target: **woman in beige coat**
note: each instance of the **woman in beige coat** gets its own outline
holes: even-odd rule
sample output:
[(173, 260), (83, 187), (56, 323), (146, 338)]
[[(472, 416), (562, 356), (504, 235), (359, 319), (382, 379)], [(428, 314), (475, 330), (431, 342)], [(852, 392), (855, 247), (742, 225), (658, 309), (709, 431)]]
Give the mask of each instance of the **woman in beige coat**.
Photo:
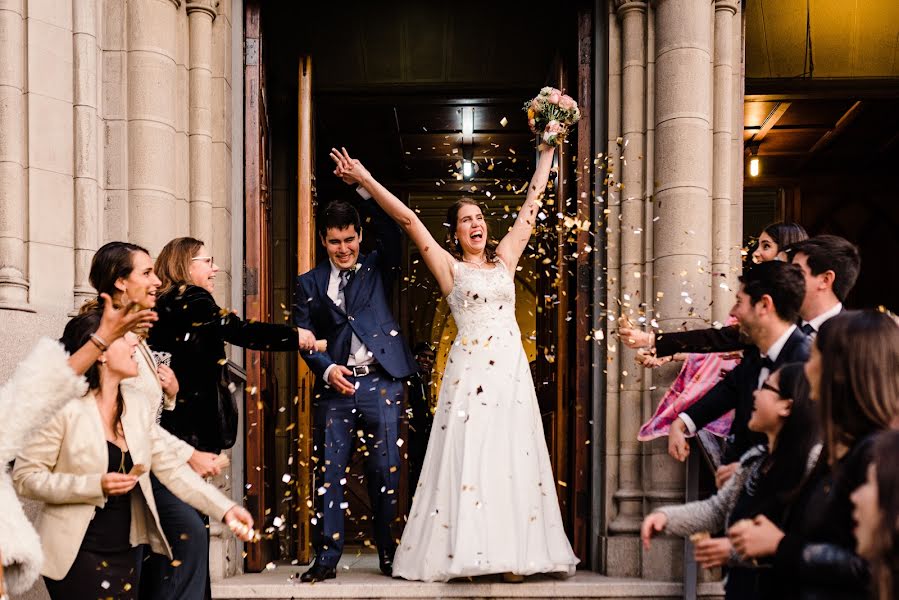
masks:
[[(160, 526), (148, 473), (150, 469), (168, 488), (186, 502), (214, 518), (224, 521), (244, 539), (250, 538), (253, 521), (249, 513), (202, 480), (167, 443), (146, 407), (146, 401), (120, 385), (122, 380), (139, 374), (135, 356), (138, 340), (131, 336), (111, 342), (97, 363), (86, 372), (89, 393), (68, 403), (28, 442), (17, 459), (12, 479), (20, 495), (45, 502), (37, 524), (45, 559), (42, 571), (52, 599), (94, 599), (98, 597), (137, 598), (140, 544), (149, 543), (156, 553), (171, 554)], [(95, 338), (100, 319), (98, 310), (75, 317), (67, 326), (61, 342), (70, 351), (93, 339), (103, 347), (105, 342)]]

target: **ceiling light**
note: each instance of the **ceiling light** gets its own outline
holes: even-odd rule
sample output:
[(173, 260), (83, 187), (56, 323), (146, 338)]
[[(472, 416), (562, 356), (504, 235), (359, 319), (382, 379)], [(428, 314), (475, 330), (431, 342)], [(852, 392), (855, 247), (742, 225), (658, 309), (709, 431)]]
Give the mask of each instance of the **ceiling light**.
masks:
[(473, 143), (474, 121), (474, 107), (464, 107), (461, 109), (462, 115), (462, 130), (463, 144), (465, 145)]
[(758, 177), (760, 172), (760, 160), (757, 156), (753, 156), (750, 160), (749, 165), (749, 173), (751, 177)]
[(465, 179), (469, 179), (473, 176), (474, 172), (473, 166), (472, 162), (468, 160), (464, 160), (462, 166), (462, 174)]

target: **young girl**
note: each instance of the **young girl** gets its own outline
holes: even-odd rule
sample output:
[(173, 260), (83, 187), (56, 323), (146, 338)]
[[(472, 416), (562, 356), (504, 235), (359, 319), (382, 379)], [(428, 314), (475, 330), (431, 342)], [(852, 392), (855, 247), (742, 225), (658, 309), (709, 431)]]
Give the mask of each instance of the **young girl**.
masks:
[[(821, 447), (818, 440), (814, 409), (809, 399), (801, 364), (794, 363), (786, 365), (770, 375), (763, 385), (754, 395), (754, 408), (749, 424), (750, 430), (768, 435), (767, 447), (759, 446), (752, 448), (743, 455), (735, 475), (711, 498), (678, 506), (661, 507), (646, 517), (641, 528), (641, 538), (648, 549), (652, 535), (662, 531), (683, 536), (721, 531), (727, 525), (762, 514), (779, 523), (786, 505), (805, 474), (816, 461)], [(725, 589), (727, 599), (760, 599), (769, 597), (772, 583), (768, 571), (738, 560), (728, 538), (707, 538), (695, 540), (696, 561), (706, 568), (729, 565)]]

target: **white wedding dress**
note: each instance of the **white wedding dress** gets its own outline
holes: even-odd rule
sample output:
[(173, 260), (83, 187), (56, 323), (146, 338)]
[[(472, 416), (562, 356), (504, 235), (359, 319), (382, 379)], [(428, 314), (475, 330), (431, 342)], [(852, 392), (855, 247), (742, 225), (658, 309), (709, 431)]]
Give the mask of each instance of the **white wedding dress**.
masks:
[(515, 317), (515, 286), (511, 275), (500, 261), (493, 269), (474, 269), (457, 262), (454, 266), (454, 286), (447, 299), (459, 331), (448, 358), (422, 472), (393, 568), (394, 576), (421, 581), (444, 581), (454, 578), (509, 572), (524, 575), (553, 572), (573, 575), (577, 561), (564, 531), (533, 381)]

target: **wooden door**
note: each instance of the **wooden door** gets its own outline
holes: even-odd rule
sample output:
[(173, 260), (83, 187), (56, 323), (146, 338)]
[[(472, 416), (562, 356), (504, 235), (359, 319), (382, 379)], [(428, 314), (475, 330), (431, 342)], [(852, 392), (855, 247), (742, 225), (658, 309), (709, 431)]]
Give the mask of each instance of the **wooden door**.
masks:
[[(272, 313), (271, 242), (270, 150), (268, 114), (266, 107), (262, 40), (260, 23), (261, 3), (257, 0), (249, 0), (245, 9), (245, 105), (244, 109), (245, 165), (245, 208), (244, 303), (245, 319), (271, 322)], [(273, 456), (273, 422), (270, 412), (276, 391), (272, 353), (247, 350), (245, 354), (247, 378), (245, 401), (246, 453), (245, 483), (246, 505), (260, 528), (268, 527), (267, 517), (274, 499), (270, 497), (273, 484), (264, 465), (270, 464)], [(258, 572), (278, 554), (272, 539), (264, 539), (259, 543), (246, 545), (246, 571)]]
[[(297, 233), (297, 274), (305, 273), (315, 266), (315, 250), (317, 246), (315, 230), (315, 198), (312, 87), (312, 65), (310, 56), (302, 56), (299, 61), (298, 78), (298, 108)], [(311, 417), (314, 376), (304, 360), (298, 360), (297, 389), (297, 497), (299, 501), (295, 509), (297, 513), (297, 560), (304, 564), (310, 562), (312, 557), (312, 539), (311, 522), (314, 484), (313, 475), (312, 421)]]

